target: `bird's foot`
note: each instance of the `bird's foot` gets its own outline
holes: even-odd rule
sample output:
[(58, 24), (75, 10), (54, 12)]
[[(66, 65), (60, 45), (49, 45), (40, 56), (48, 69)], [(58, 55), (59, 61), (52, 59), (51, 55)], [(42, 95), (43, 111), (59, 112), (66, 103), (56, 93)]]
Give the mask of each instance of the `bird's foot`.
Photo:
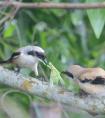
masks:
[(82, 98), (85, 97), (87, 97), (89, 94), (84, 91), (80, 89), (80, 92), (75, 94), (76, 95)]
[(80, 90), (79, 95), (79, 96), (83, 98), (83, 97), (87, 97), (89, 94), (82, 90)]
[(15, 67), (14, 70), (14, 71), (16, 74), (17, 76), (20, 72), (20, 68), (19, 67)]

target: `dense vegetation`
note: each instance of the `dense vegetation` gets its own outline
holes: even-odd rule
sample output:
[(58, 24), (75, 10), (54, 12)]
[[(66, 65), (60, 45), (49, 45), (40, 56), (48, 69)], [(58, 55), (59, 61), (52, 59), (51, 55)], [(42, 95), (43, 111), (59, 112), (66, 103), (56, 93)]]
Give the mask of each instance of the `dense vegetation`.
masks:
[[(99, 10), (91, 10), (85, 11), (87, 10), (61, 9), (22, 9), (18, 10), (16, 14), (14, 13), (15, 9), (16, 8), (5, 7), (1, 7), (0, 10), (0, 60), (2, 60), (8, 58), (11, 54), (14, 51), (18, 48), (27, 45), (36, 45), (40, 46), (45, 49), (48, 60), (53, 63), (54, 66), (60, 71), (61, 71), (67, 68), (69, 64), (79, 64), (85, 67), (94, 67), (99, 66), (105, 69), (105, 32), (103, 28), (104, 27), (105, 19), (105, 10), (103, 9)], [(17, 101), (20, 105), (21, 106), (18, 106), (13, 102), (17, 108), (22, 109), (21, 113), (24, 112), (24, 117), (28, 117), (30, 115), (29, 114), (25, 112), (28, 111), (30, 102), (28, 97), (32, 95), (28, 95), (23, 94), (20, 92), (11, 92), (8, 96), (12, 97), (13, 101)], [(46, 67), (42, 65), (43, 66), (39, 67), (41, 72), (40, 73), (44, 76), (49, 75), (49, 71)], [(0, 87), (2, 91), (0, 91), (2, 96), (2, 93), (7, 92), (8, 88), (7, 86), (1, 85)], [(23, 0), (23, 2), (38, 2), (42, 0), (40, 0)], [(70, 2), (69, 0), (53, 0), (53, 2)], [(2, 112), (0, 112), (1, 117), (8, 117)], [(91, 2), (91, 0), (82, 0), (82, 2)], [(43, 101), (43, 99), (35, 97), (38, 101)], [(11, 16), (5, 20), (5, 17), (10, 14)], [(79, 0), (71, 0), (71, 2), (75, 1), (80, 2)], [(27, 73), (27, 70), (23, 71), (23, 73)], [(99, 1), (97, 0), (92, 0), (95, 1)], [(8, 66), (11, 68), (11, 65)], [(33, 95), (32, 97), (34, 100)], [(75, 113), (74, 116), (75, 118)]]

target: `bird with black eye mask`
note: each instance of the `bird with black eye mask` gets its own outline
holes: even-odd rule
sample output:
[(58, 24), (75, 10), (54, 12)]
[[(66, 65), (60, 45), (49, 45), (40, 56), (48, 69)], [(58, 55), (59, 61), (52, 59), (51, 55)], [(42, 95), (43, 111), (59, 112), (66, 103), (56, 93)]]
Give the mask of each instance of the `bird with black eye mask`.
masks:
[(93, 68), (85, 68), (78, 65), (71, 65), (68, 69), (68, 70), (62, 72), (62, 73), (67, 75), (69, 77), (73, 79), (75, 83), (79, 85), (80, 89), (84, 91), (86, 93), (93, 95), (105, 96), (105, 70), (99, 67)]
[(36, 76), (38, 76), (38, 64), (39, 62), (43, 62), (43, 63), (47, 64), (45, 53), (45, 51), (40, 47), (36, 46), (32, 46), (28, 45), (30, 46), (26, 46), (18, 49), (11, 55), (9, 59), (2, 61), (0, 61), (0, 64), (4, 64), (9, 63), (15, 64), (19, 69), (25, 67), (25, 68), (29, 68), (33, 71), (35, 72)]

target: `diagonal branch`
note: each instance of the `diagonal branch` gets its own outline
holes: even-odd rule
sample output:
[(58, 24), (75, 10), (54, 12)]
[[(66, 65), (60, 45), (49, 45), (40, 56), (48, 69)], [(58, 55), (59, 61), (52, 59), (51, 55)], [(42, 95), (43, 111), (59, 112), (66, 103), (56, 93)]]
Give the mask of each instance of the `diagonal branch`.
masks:
[(87, 111), (91, 113), (98, 114), (104, 114), (105, 112), (105, 103), (104, 98), (97, 98), (90, 96), (84, 97), (82, 98), (76, 95), (72, 92), (69, 92), (60, 87), (55, 86), (51, 88), (49, 87), (49, 83), (44, 83), (41, 81), (40, 81), (37, 79), (31, 77), (27, 77), (29, 78), (22, 76), (24, 75), (18, 74), (18, 75), (12, 71), (11, 71), (7, 69), (4, 69), (1, 65), (0, 67), (0, 83), (2, 83), (18, 89), (25, 91), (34, 95), (40, 96), (41, 97), (45, 97), (51, 100), (69, 105), (71, 106), (69, 107), (79, 108), (83, 110)]
[(105, 8), (105, 2), (90, 3), (60, 3), (46, 2), (40, 2), (38, 3), (34, 2), (36, 3), (24, 2), (26, 3), (22, 2), (10, 1), (11, 2), (5, 1), (4, 2), (0, 2), (0, 7), (4, 7), (11, 6), (21, 8), (33, 8), (34, 9), (39, 8), (43, 8), (41, 9), (45, 8), (49, 9), (47, 8), (51, 9), (49, 8), (53, 9), (51, 8), (62, 9), (94, 9), (101, 8)]
[(5, 15), (0, 21), (0, 26), (7, 21), (7, 20), (12, 19), (14, 18), (19, 9), (18, 7), (16, 8), (15, 9), (15, 10)]

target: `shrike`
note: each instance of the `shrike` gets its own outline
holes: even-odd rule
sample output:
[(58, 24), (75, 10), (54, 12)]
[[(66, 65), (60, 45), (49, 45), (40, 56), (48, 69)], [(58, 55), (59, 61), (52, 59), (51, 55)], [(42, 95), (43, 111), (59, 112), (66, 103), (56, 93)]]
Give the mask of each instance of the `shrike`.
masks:
[(96, 67), (98, 68), (84, 68), (78, 65), (72, 65), (72, 67), (71, 65), (67, 71), (63, 71), (63, 73), (74, 79), (74, 80), (80, 87), (84, 92), (94, 95), (98, 95), (105, 96), (105, 72), (102, 68)]
[(41, 62), (45, 62), (46, 57), (45, 55), (45, 51), (41, 48), (37, 46), (29, 46), (31, 45), (20, 48), (13, 53), (10, 57), (9, 59), (2, 61), (0, 61), (0, 64), (11, 63), (16, 65), (17, 67), (22, 68), (24, 67), (29, 68), (33, 71), (35, 72), (36, 76), (38, 76), (38, 63)]

